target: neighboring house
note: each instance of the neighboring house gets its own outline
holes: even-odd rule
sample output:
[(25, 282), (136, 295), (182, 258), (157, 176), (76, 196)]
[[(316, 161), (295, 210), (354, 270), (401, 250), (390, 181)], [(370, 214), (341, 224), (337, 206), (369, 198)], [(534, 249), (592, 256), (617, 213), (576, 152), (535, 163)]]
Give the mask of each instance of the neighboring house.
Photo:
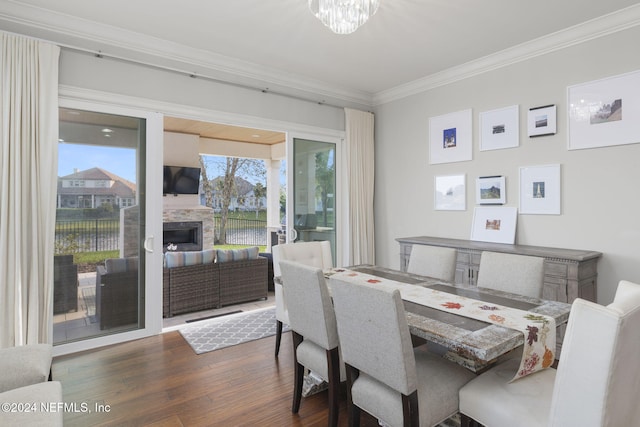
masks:
[(82, 171), (75, 170), (73, 174), (58, 178), (58, 185), (57, 208), (96, 208), (105, 205), (117, 206), (121, 208), (132, 206), (136, 204), (136, 184), (103, 169), (97, 167)]
[[(229, 209), (231, 211), (241, 210), (242, 211), (254, 211), (266, 208), (266, 196), (256, 198), (254, 191), (255, 186), (241, 177), (235, 177), (235, 190), (230, 202)], [(213, 192), (213, 202), (212, 206), (216, 213), (220, 211), (222, 204), (222, 197), (221, 192), (218, 188), (218, 183), (224, 178), (218, 177), (211, 181)], [(200, 203), (205, 206), (205, 196), (201, 187), (200, 192)]]

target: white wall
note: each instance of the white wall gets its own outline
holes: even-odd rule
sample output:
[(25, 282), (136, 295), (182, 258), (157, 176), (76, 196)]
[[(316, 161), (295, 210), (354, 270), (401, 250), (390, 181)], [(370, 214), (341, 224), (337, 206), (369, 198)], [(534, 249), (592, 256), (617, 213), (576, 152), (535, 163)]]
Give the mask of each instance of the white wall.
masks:
[[(399, 246), (395, 238), (422, 235), (469, 239), (475, 203), (475, 178), (486, 175), (506, 175), (507, 206), (519, 206), (519, 167), (560, 163), (562, 170), (562, 215), (519, 215), (515, 243), (600, 251), (604, 254), (599, 263), (598, 302), (607, 304), (612, 300), (618, 281), (622, 279), (640, 282), (640, 223), (638, 213), (640, 209), (640, 144), (574, 151), (567, 151), (567, 86), (578, 84), (640, 69), (638, 50), (639, 27), (558, 51), (376, 107), (376, 183), (375, 204), (377, 264), (395, 268), (399, 267)], [(473, 108), (473, 161), (430, 165), (428, 154), (429, 117), (460, 111)], [(480, 152), (478, 146), (478, 113), (515, 104), (520, 105), (520, 147), (511, 149)], [(467, 211), (434, 211), (434, 176), (466, 173)], [(558, 110), (558, 132), (555, 136), (527, 138), (526, 121), (528, 108), (556, 103)]]
[[(344, 130), (344, 114), (343, 109), (257, 91), (196, 78), (191, 78), (184, 75), (106, 58), (98, 58), (85, 54), (63, 49), (61, 53), (60, 66), (60, 84), (65, 85), (173, 103), (193, 107), (287, 122), (336, 130)], [(289, 129), (273, 129), (281, 132)]]

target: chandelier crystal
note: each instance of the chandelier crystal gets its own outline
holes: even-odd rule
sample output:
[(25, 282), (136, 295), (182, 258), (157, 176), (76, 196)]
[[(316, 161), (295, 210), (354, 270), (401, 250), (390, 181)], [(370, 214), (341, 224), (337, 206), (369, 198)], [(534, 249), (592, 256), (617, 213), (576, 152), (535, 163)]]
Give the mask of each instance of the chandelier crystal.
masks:
[(379, 6), (380, 0), (308, 0), (309, 7), (311, 11), (324, 25), (328, 27), (336, 34), (349, 34), (354, 32), (362, 25), (367, 22), (369, 18), (375, 14)]

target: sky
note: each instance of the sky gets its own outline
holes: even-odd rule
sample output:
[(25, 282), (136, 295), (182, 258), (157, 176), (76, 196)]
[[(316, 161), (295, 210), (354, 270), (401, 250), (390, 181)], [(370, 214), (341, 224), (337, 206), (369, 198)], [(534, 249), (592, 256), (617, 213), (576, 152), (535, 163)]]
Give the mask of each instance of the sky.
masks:
[[(59, 143), (58, 166), (58, 176), (64, 176), (72, 174), (75, 168), (81, 171), (95, 167), (99, 167), (136, 184), (136, 150), (131, 148), (125, 148), (98, 146), (94, 145), (71, 144)], [(245, 178), (253, 184), (261, 181), (266, 184), (264, 178), (254, 177), (249, 176)], [(281, 171), (280, 178), (281, 184), (285, 186), (286, 180), (286, 175)], [(214, 178), (220, 173), (220, 169), (214, 168), (210, 178)], [(224, 162), (224, 158), (220, 157), (216, 157), (217, 162)]]
[(99, 167), (136, 184), (136, 150), (131, 148), (122, 148), (75, 144), (68, 144), (60, 143), (58, 147), (58, 176), (65, 176), (73, 173), (75, 168), (81, 171), (95, 167)]

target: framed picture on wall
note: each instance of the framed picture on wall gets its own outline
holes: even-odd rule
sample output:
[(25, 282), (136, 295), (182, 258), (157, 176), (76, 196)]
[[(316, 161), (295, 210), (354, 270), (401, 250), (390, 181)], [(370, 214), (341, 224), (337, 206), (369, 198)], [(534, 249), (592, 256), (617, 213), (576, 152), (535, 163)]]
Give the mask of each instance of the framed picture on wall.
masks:
[(504, 176), (486, 176), (484, 177), (478, 177), (476, 181), (476, 204), (506, 204), (506, 181)]
[(556, 132), (556, 105), (548, 105), (545, 106), (530, 108), (528, 112), (528, 118), (527, 122), (528, 134), (529, 137), (537, 137), (550, 135), (554, 135)]
[(465, 174), (457, 175), (435, 176), (434, 183), (434, 210), (466, 210), (466, 185), (465, 187), (466, 178)]
[(561, 213), (560, 180), (560, 164), (554, 164), (550, 165), (520, 167), (520, 214), (539, 214), (558, 215)]
[(568, 108), (569, 128), (568, 149), (570, 150), (639, 143), (640, 138), (640, 82), (640, 71), (630, 73), (568, 87)]
[(513, 207), (475, 207), (471, 235), (471, 240), (478, 241), (513, 244), (515, 243), (515, 237), (517, 217), (517, 208)]
[(519, 105), (512, 106), (480, 113), (480, 151), (494, 150), (519, 147)]
[(466, 161), (472, 160), (472, 110), (471, 109), (429, 118), (429, 130), (430, 164), (435, 164)]

